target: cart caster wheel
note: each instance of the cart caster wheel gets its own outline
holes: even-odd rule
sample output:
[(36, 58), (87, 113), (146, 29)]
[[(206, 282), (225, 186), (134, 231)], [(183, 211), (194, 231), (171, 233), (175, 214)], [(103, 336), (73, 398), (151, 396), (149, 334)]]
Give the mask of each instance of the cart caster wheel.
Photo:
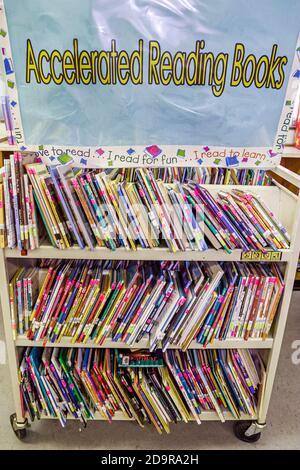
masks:
[(19, 440), (23, 440), (25, 439), (27, 434), (27, 430), (26, 428), (28, 425), (27, 418), (24, 422), (24, 427), (19, 427), (17, 423), (17, 421), (16, 414), (12, 414), (10, 417), (10, 421), (12, 429), (16, 436)]
[(248, 430), (252, 423), (251, 421), (239, 421), (235, 423), (233, 428), (235, 436), (240, 440), (244, 442), (250, 443), (254, 443), (258, 441), (261, 437), (261, 433), (260, 432), (250, 435), (246, 435), (246, 431)]
[(20, 430), (15, 430), (14, 432), (16, 436), (19, 440), (24, 440), (26, 438), (27, 434), (27, 430), (25, 429), (18, 429)]

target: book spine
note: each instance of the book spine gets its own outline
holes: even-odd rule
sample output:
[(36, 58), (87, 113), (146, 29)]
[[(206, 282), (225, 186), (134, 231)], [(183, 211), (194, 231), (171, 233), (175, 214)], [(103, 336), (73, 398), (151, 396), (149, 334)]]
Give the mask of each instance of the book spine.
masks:
[(4, 187), (5, 209), (5, 219), (7, 235), (7, 240), (8, 248), (14, 248), (16, 244), (16, 238), (14, 218), (12, 198), (12, 190), (11, 177), (10, 164), (10, 160), (5, 160), (4, 165), (4, 170), (3, 181)]
[(15, 160), (14, 155), (11, 155), (10, 158), (11, 170), (12, 192), (12, 197), (14, 212), (14, 216), (16, 231), (16, 239), (17, 245), (19, 250), (22, 250), (21, 225), (20, 227), (20, 216), (18, 200), (17, 185), (17, 180), (16, 171)]
[(14, 282), (11, 281), (9, 285), (9, 298), (11, 317), (11, 323), (13, 339), (16, 340), (17, 336), (17, 314), (16, 309), (17, 311), (16, 300), (15, 296), (16, 298), (15, 286)]
[(4, 191), (4, 187), (3, 183), (0, 183), (0, 248), (5, 248), (6, 244), (6, 235), (5, 216), (5, 208)]
[(18, 333), (21, 335), (25, 334), (24, 333), (24, 313), (23, 296), (22, 281), (18, 279), (16, 286), (17, 296), (17, 300), (18, 320)]
[(18, 152), (18, 166), (20, 193), (20, 204), (22, 217), (23, 229), (23, 239), (24, 237), (23, 245), (23, 249), (27, 250), (29, 247), (29, 239), (28, 220), (26, 206), (25, 192), (24, 181), (24, 171), (22, 159), (22, 154)]
[(25, 204), (27, 216), (28, 227), (28, 231), (29, 245), (30, 249), (35, 249), (35, 242), (33, 230), (33, 217), (32, 210), (30, 202), (29, 190), (28, 181), (28, 175), (24, 173), (23, 178), (24, 184)]
[(39, 248), (39, 241), (38, 228), (36, 210), (35, 206), (33, 190), (33, 186), (30, 184), (28, 184), (29, 201), (31, 216), (32, 214), (32, 227), (33, 243), (35, 248)]
[(25, 277), (23, 280), (23, 301), (24, 321), (24, 333), (26, 333), (29, 327), (29, 318), (28, 299), (28, 279)]

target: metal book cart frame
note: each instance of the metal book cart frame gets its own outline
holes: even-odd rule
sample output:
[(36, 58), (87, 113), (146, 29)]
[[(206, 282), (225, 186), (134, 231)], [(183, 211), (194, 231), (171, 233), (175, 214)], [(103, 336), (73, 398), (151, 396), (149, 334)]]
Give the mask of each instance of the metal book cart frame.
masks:
[[(280, 256), (269, 261), (285, 263), (285, 288), (272, 330), (272, 335), (265, 340), (259, 339), (229, 339), (221, 341), (214, 341), (208, 348), (250, 348), (262, 350), (266, 369), (266, 375), (264, 384), (260, 391), (259, 403), (257, 416), (242, 415), (238, 422), (228, 411), (224, 414), (226, 420), (234, 420), (234, 433), (240, 439), (247, 442), (254, 442), (258, 440), (261, 434), (261, 430), (266, 426), (266, 419), (288, 313), (300, 248), (300, 176), (281, 166), (272, 169), (273, 173), (294, 186), (299, 194), (295, 194), (274, 180), (274, 186), (251, 186), (249, 190), (261, 196), (279, 218), (291, 234), (291, 245), (289, 250), (281, 250)], [(0, 292), (5, 334), (15, 411), (11, 418), (11, 426), (17, 437), (22, 440), (26, 435), (26, 430), (29, 425), (27, 418), (23, 416), (18, 378), (19, 352), (22, 347), (44, 345), (41, 341), (34, 342), (30, 341), (24, 336), (18, 336), (14, 341), (11, 327), (9, 289), (9, 278), (16, 266), (29, 264), (40, 258), (61, 259), (116, 259), (155, 260), (188, 260), (211, 261), (241, 261), (241, 250), (234, 250), (230, 255), (222, 250), (210, 249), (204, 252), (190, 251), (172, 253), (165, 248), (149, 249), (139, 249), (134, 252), (118, 249), (113, 252), (105, 248), (99, 248), (92, 251), (71, 248), (67, 250), (59, 250), (50, 246), (42, 246), (38, 249), (30, 251), (24, 256), (16, 249), (0, 249)], [(217, 413), (213, 411), (201, 413), (201, 420), (219, 420)], [(128, 348), (128, 345), (106, 340), (102, 347), (111, 348)], [(82, 347), (81, 343), (73, 344), (65, 338), (58, 346), (63, 347)], [(140, 348), (147, 348), (149, 339), (144, 339), (134, 346)], [(222, 188), (222, 185), (208, 185), (209, 190), (213, 193)], [(125, 420), (124, 414), (118, 413), (114, 419), (119, 420)], [(190, 348), (202, 348), (198, 343), (193, 342)], [(100, 347), (88, 341), (85, 347)], [(45, 345), (55, 347), (51, 342)], [(101, 416), (96, 414), (96, 419), (100, 420)], [(227, 184), (223, 189), (231, 189)]]

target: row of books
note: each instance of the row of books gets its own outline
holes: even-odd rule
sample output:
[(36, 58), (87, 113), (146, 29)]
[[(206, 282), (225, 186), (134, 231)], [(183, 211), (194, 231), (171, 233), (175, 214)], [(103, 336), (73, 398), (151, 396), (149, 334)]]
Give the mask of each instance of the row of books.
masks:
[(47, 167), (41, 163), (28, 163), (25, 172), (21, 160), (21, 154), (15, 153), (6, 163), (3, 182), (5, 204), (0, 204), (0, 221), (4, 222), (1, 239), (1, 245), (11, 248), (18, 247), (21, 251), (39, 247), (37, 220), (40, 216), (53, 246), (63, 250), (77, 244), (80, 248), (106, 247), (115, 251), (118, 247), (136, 250), (139, 246), (143, 248), (153, 248), (166, 245), (172, 252), (189, 249), (196, 250), (206, 250), (210, 245), (217, 249), (222, 248), (229, 252), (237, 247), (244, 250), (255, 249), (264, 251), (268, 248), (275, 250), (289, 247), (289, 235), (283, 226), (260, 198), (250, 193), (238, 190), (220, 191), (216, 198), (204, 187), (192, 180), (184, 183), (177, 181), (168, 183), (156, 178), (153, 172), (147, 169), (134, 169), (134, 182), (127, 182), (120, 171), (84, 170), (64, 165)]
[[(209, 167), (184, 167), (168, 167), (164, 168), (152, 168), (151, 170), (156, 180), (159, 179), (166, 183), (172, 183), (177, 180), (181, 183), (186, 183), (192, 180), (200, 184), (211, 184), (234, 185), (247, 185), (270, 186), (272, 183), (272, 178), (268, 174), (266, 170), (250, 169), (245, 168), (237, 169), (232, 168), (232, 169)], [(125, 168), (123, 169), (118, 169), (108, 170), (111, 177), (113, 176), (119, 176), (122, 181), (131, 182), (137, 181), (137, 177), (135, 168)]]
[(41, 340), (59, 344), (63, 337), (68, 337), (71, 343), (86, 343), (89, 339), (98, 345), (103, 345), (106, 339), (133, 346), (144, 338), (149, 339), (149, 347), (151, 351), (161, 347), (164, 352), (170, 345), (186, 351), (194, 339), (205, 347), (215, 340), (223, 340), (231, 338), (267, 338), (273, 322), (284, 287), (282, 275), (276, 264), (191, 262), (118, 262), (86, 261), (74, 261), (48, 262), (48, 268), (19, 268), (10, 282), (11, 317), (14, 336), (26, 334), (27, 338), (33, 341)]
[(92, 249), (96, 246), (109, 248), (113, 250), (119, 247), (135, 250), (139, 246), (143, 248), (153, 248), (166, 244), (172, 252), (189, 249), (196, 250), (204, 250), (208, 249), (207, 240), (216, 248), (223, 248), (229, 252), (236, 248), (265, 250), (269, 248), (276, 250), (289, 247), (289, 237), (285, 229), (259, 197), (249, 193), (234, 189), (230, 192), (220, 191), (216, 200), (207, 189), (193, 182), (183, 184), (177, 183), (168, 184), (156, 179), (150, 170), (136, 169), (137, 183), (120, 182), (118, 178), (110, 179), (104, 171), (75, 169), (68, 166), (48, 167), (42, 164), (28, 164), (26, 168), (33, 187), (38, 207), (53, 245), (61, 249), (71, 247), (76, 241), (81, 248), (87, 246)]
[(103, 419), (111, 422), (118, 411), (128, 419), (134, 420), (142, 427), (151, 422), (160, 434), (164, 431), (169, 433), (171, 423), (194, 421), (200, 424), (202, 411), (215, 412), (221, 422), (225, 421), (224, 411), (228, 411), (238, 420), (243, 412), (255, 418), (257, 410), (259, 384), (264, 381), (264, 366), (258, 353), (250, 350), (213, 350), (207, 351), (191, 350), (186, 353), (175, 351), (151, 354), (143, 351), (129, 352), (105, 349), (28, 348), (24, 353), (20, 365), (20, 387), (24, 411), (32, 420), (45, 416), (58, 418), (62, 426), (66, 425), (68, 417), (73, 417), (86, 424), (88, 420), (97, 417), (96, 413)]

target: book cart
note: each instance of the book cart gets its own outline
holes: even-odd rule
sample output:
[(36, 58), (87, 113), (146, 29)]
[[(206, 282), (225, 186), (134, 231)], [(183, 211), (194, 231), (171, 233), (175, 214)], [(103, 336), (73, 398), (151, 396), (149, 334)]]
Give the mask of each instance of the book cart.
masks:
[[(261, 13), (260, 2), (256, 0), (250, 10), (239, 11), (239, 19), (241, 25), (254, 23), (257, 26), (257, 36), (251, 32), (251, 36), (235, 37), (235, 28), (232, 28), (232, 15), (224, 15), (223, 10), (216, 4), (215, 8), (207, 8), (207, 23), (205, 23), (205, 28), (198, 29), (202, 15), (197, 15), (198, 10), (185, 11), (185, 6), (182, 6), (184, 14), (180, 13), (178, 25), (172, 28), (165, 13), (162, 16), (158, 6), (158, 18), (165, 18), (166, 23), (160, 26), (161, 31), (168, 31), (168, 43), (162, 35), (160, 47), (162, 51), (169, 48), (174, 49), (171, 43), (174, 42), (175, 51), (173, 63), (180, 47), (175, 39), (186, 33), (186, 46), (191, 51), (187, 57), (191, 58), (197, 52), (200, 55), (200, 44), (203, 50), (206, 41), (199, 42), (199, 31), (205, 37), (206, 24), (215, 25), (217, 18), (222, 25), (222, 34), (215, 35), (210, 32), (207, 36), (207, 50), (201, 52), (207, 58), (211, 48), (218, 53), (218, 58), (222, 61), (226, 72), (224, 57), (233, 56), (233, 50), (228, 54), (220, 53), (220, 44), (226, 44), (232, 31), (231, 44), (238, 48), (245, 39), (248, 50), (256, 53), (256, 63), (262, 63), (260, 59), (266, 60), (266, 51), (273, 57), (277, 50), (277, 32), (284, 33), (286, 44), (282, 46), (292, 64), (292, 55), (294, 54), (291, 79), (289, 83), (275, 141), (276, 145), (270, 142), (264, 142), (268, 147), (261, 147), (261, 133), (274, 135), (274, 122), (272, 121), (283, 104), (279, 102), (280, 95), (266, 94), (266, 102), (262, 102), (259, 94), (247, 95), (247, 89), (251, 86), (253, 91), (254, 83), (231, 85), (220, 102), (224, 104), (224, 110), (232, 110), (232, 106), (241, 111), (238, 122), (234, 112), (220, 120), (219, 102), (214, 99), (225, 90), (212, 85), (212, 79), (206, 83), (206, 69), (201, 70), (201, 74), (194, 73), (196, 80), (201, 76), (204, 81), (197, 81), (197, 86), (205, 86), (209, 96), (206, 106), (203, 108), (206, 120), (210, 121), (206, 109), (213, 109), (218, 118), (216, 121), (212, 112), (212, 122), (208, 134), (206, 127), (194, 122), (191, 117), (201, 115), (201, 96), (194, 95), (195, 108), (190, 108), (190, 102), (194, 102), (188, 94), (189, 89), (186, 80), (181, 84), (186, 86), (179, 89), (185, 91), (178, 102), (166, 99), (165, 88), (149, 87), (154, 77), (150, 73), (149, 82), (139, 84), (148, 86), (142, 89), (140, 108), (144, 113), (135, 115), (138, 125), (154, 104), (157, 105), (156, 113), (152, 119), (158, 130), (166, 133), (154, 132), (156, 142), (170, 142), (163, 151), (154, 144), (148, 147), (140, 144), (152, 142), (154, 137), (149, 131), (147, 120), (142, 131), (146, 130), (146, 136), (134, 132), (134, 137), (129, 136), (126, 125), (126, 113), (116, 117), (116, 109), (124, 109), (124, 103), (138, 101), (139, 95), (130, 94), (134, 89), (128, 88), (128, 95), (119, 95), (117, 92), (115, 101), (112, 100), (113, 94), (105, 95), (105, 101), (99, 102), (99, 98), (104, 96), (93, 87), (89, 96), (90, 110), (86, 104), (78, 108), (74, 104), (74, 117), (82, 114), (82, 121), (68, 120), (65, 127), (64, 113), (61, 111), (64, 101), (59, 93), (51, 94), (54, 85), (45, 88), (45, 81), (37, 80), (37, 70), (34, 73), (30, 59), (27, 64), (29, 79), (24, 82), (24, 77), (28, 78), (24, 70), (24, 57), (17, 54), (27, 47), (32, 53), (32, 46), (28, 38), (28, 31), (34, 31), (34, 51), (50, 34), (50, 45), (52, 46), (51, 27), (48, 32), (48, 24), (44, 22), (51, 16), (51, 9), (55, 18), (58, 17), (55, 31), (55, 44), (72, 44), (78, 46), (79, 31), (64, 26), (66, 15), (63, 5), (40, 0), (40, 5), (36, 12), (34, 8), (30, 11), (13, 7), (16, 0), (0, 1), (0, 30), (1, 55), (3, 56), (5, 87), (2, 105), (6, 116), (7, 143), (11, 145), (3, 145), (0, 151), (37, 152), (40, 150), (48, 152), (48, 155), (43, 153), (43, 163), (47, 165), (55, 164), (48, 158), (58, 160), (63, 165), (69, 162), (56, 159), (55, 152), (50, 145), (38, 145), (50, 141), (51, 144), (61, 144), (63, 149), (71, 142), (80, 146), (68, 151), (77, 156), (77, 164), (83, 162), (86, 168), (92, 167), (92, 157), (101, 161), (96, 167), (107, 168), (113, 165), (110, 154), (138, 154), (138, 164), (128, 165), (119, 162), (124, 160), (119, 160), (116, 167), (151, 166), (151, 164), (143, 163), (139, 157), (145, 155), (155, 160), (156, 167), (179, 166), (184, 167), (202, 165), (202, 150), (205, 150), (204, 166), (215, 166), (230, 168), (240, 164), (240, 168), (258, 168), (262, 161), (254, 161), (257, 157), (245, 164), (250, 159), (247, 157), (237, 161), (237, 156), (243, 157), (247, 146), (249, 156), (253, 148), (263, 149), (266, 159), (259, 168), (272, 170), (274, 176), (272, 186), (254, 186), (235, 185), (234, 187), (262, 197), (263, 200), (288, 231), (292, 239), (289, 248), (276, 251), (244, 251), (236, 249), (229, 253), (221, 249), (209, 248), (204, 251), (187, 249), (173, 253), (168, 248), (138, 248), (136, 251), (120, 248), (113, 251), (107, 248), (83, 249), (75, 246), (67, 249), (52, 248), (50, 242), (41, 242), (39, 248), (22, 252), (17, 248), (0, 248), (0, 294), (15, 412), (10, 416), (11, 427), (18, 439), (25, 439), (29, 423), (23, 408), (19, 369), (23, 349), (27, 347), (82, 348), (83, 342), (72, 342), (71, 337), (62, 337), (61, 341), (55, 343), (41, 340), (29, 340), (26, 335), (18, 335), (14, 338), (11, 324), (9, 281), (19, 266), (33, 267), (38, 260), (126, 260), (147, 261), (206, 261), (206, 262), (243, 262), (244, 263), (260, 262), (277, 263), (284, 274), (284, 289), (270, 335), (263, 339), (252, 337), (247, 340), (234, 338), (215, 340), (205, 346), (195, 341), (190, 342), (189, 349), (254, 349), (259, 350), (266, 371), (263, 375), (259, 389), (257, 414), (240, 414), (238, 421), (230, 411), (223, 411), (225, 421), (230, 420), (234, 422), (234, 433), (238, 439), (251, 443), (259, 439), (265, 426), (293, 289), (300, 247), (300, 176), (279, 165), (287, 134), (285, 119), (293, 107), (292, 83), (299, 79), (298, 60), (300, 60), (299, 48), (293, 50), (296, 30), (298, 32), (297, 14), (294, 11), (286, 31), (282, 28), (283, 6), (279, 4), (265, 17)], [(142, 72), (147, 65), (147, 58), (150, 60), (150, 54), (146, 54), (146, 47), (155, 46), (156, 42), (146, 43), (143, 51), (143, 41), (139, 41), (140, 36), (130, 38), (128, 42), (126, 27), (116, 28), (111, 38), (111, 57), (117, 53), (112, 49), (117, 46), (114, 35), (117, 37), (117, 45), (121, 48), (126, 46), (133, 60), (134, 55)], [(84, 2), (73, 1), (72, 23), (76, 24), (76, 6), (78, 7), (78, 20), (83, 21), (86, 14), (86, 25), (91, 25), (91, 44), (94, 40), (93, 48), (104, 49), (99, 37), (94, 37), (95, 33), (104, 33), (105, 41), (109, 36), (103, 27), (97, 24), (97, 15), (87, 7), (85, 11)], [(140, 342), (129, 345), (121, 341), (113, 341), (112, 338), (106, 338), (101, 346), (90, 340), (84, 343), (87, 348), (130, 349), (130, 350), (150, 349), (151, 338), (144, 336)], [(134, 6), (134, 12), (129, 1), (122, 11), (118, 2), (118, 11), (121, 11), (120, 18), (125, 25), (126, 20), (133, 24), (133, 15), (140, 21), (141, 17), (147, 26), (140, 32), (144, 38), (144, 31), (153, 31), (151, 19), (153, 15), (148, 15)], [(184, 128), (172, 127), (174, 109), (181, 108), (189, 113), (184, 116), (190, 119), (187, 134)], [(248, 138), (249, 129), (246, 125), (250, 115), (254, 124), (250, 135), (257, 137), (260, 147), (250, 147)], [(201, 421), (221, 421), (217, 411), (201, 411)], [(203, 185), (214, 197), (221, 190), (230, 190), (230, 185)], [(49, 102), (52, 105), (57, 119), (55, 122), (52, 114), (43, 122), (44, 117), (40, 113), (41, 109), (46, 115)], [(102, 134), (99, 137), (94, 128), (91, 133), (87, 126), (90, 122), (99, 127), (100, 116), (102, 119)], [(128, 420), (121, 411), (115, 411), (114, 420)], [(26, 105), (24, 90), (29, 92), (29, 105), (26, 106), (24, 104), (21, 117), (21, 109), (19, 107), (23, 101)], [(66, 135), (67, 127), (81, 137), (78, 140)], [(215, 161), (209, 160), (208, 151), (216, 150), (218, 156)], [(103, 138), (106, 135), (107, 141), (114, 146), (114, 142), (126, 143), (126, 146), (109, 147)], [(173, 144), (174, 142), (188, 142), (193, 145), (185, 145), (186, 151)], [(228, 128), (221, 125), (221, 122), (233, 119), (229, 129), (233, 134), (228, 134)], [(225, 147), (221, 133), (226, 133), (227, 141), (234, 147)], [(162, 81), (172, 90), (178, 90), (176, 80), (171, 85)], [(85, 142), (91, 138), (86, 136), (97, 134), (96, 142)], [(193, 154), (195, 146), (201, 150), (201, 158)], [(88, 156), (80, 157), (76, 150), (88, 151)], [(95, 413), (95, 420), (104, 420), (101, 413)], [(260, 50), (256, 45), (268, 43), (268, 47)], [(105, 11), (97, 0), (99, 11), (105, 16)], [(100, 74), (97, 86), (103, 85), (103, 76)], [(281, 183), (283, 180), (294, 188), (295, 192)], [(8, 30), (12, 33), (12, 50), (10, 46)], [(136, 39), (136, 51), (132, 51), (133, 38)], [(52, 419), (54, 417), (41, 414), (41, 419)], [(50, 53), (54, 63), (55, 54), (59, 51), (55, 50)], [(263, 80), (258, 86), (270, 88)], [(107, 24), (110, 24), (110, 11), (107, 12)], [(22, 118), (26, 123), (25, 133), (23, 133)], [(29, 149), (26, 143), (31, 142), (36, 145)], [(55, 82), (55, 74), (46, 78)], [(203, 67), (213, 61), (203, 60)], [(285, 75), (277, 87), (279, 89), (282, 87)], [(174, 165), (172, 158), (177, 154), (178, 158)], [(15, 51), (14, 63), (12, 62), (12, 51)], [(85, 46), (84, 37), (79, 49)], [(241, 103), (233, 101), (233, 98), (241, 99)], [(115, 126), (115, 119), (123, 126)], [(183, 73), (185, 60), (181, 60)], [(80, 87), (77, 90), (87, 90), (87, 87)], [(257, 101), (252, 101), (252, 95), (257, 97)], [(10, 28), (7, 27), (5, 10)], [(263, 31), (263, 37), (259, 38), (260, 30)], [(134, 66), (131, 71), (133, 84)], [(160, 123), (158, 116), (165, 116)], [(99, 115), (99, 109), (107, 114)], [(152, 66), (147, 68), (150, 71), (156, 69)], [(111, 130), (117, 131), (117, 134), (110, 134)], [(190, 44), (195, 44), (195, 53)], [(232, 89), (236, 90), (236, 95), (232, 95)], [(136, 146), (134, 151), (128, 144)], [(176, 78), (175, 67), (172, 75)], [(38, 62), (42, 63), (42, 53)], [(78, 85), (82, 77), (78, 75)], [(273, 124), (265, 129), (265, 124)], [(239, 149), (239, 154), (231, 149)], [(245, 125), (239, 128), (240, 121)], [(101, 144), (106, 150), (97, 147)], [(48, 14), (40, 15), (43, 10)], [(287, 57), (280, 58), (288, 62)], [(113, 90), (125, 90), (120, 87)], [(200, 133), (203, 129), (204, 133), (201, 138)], [(172, 345), (168, 347), (174, 349), (177, 347)], [(192, 422), (192, 413), (188, 413)], [(237, 28), (243, 31), (248, 28)], [(270, 40), (266, 41), (269, 32)], [(18, 96), (17, 85), (20, 87)], [(227, 16), (230, 22), (227, 26)], [(40, 33), (43, 40), (39, 40)], [(228, 81), (224, 80), (224, 87)], [(16, 81), (16, 74), (20, 81)], [(215, 140), (215, 146), (211, 144)]]
[[(257, 416), (243, 415), (237, 422), (230, 412), (224, 412), (225, 420), (234, 420), (234, 433), (240, 439), (247, 442), (255, 442), (260, 438), (261, 432), (266, 425), (267, 415), (289, 308), (300, 246), (300, 176), (281, 166), (272, 169), (274, 174), (284, 179), (297, 189), (298, 195), (293, 193), (274, 180), (274, 186), (252, 186), (249, 190), (254, 193), (262, 196), (266, 203), (286, 227), (291, 235), (291, 242), (290, 249), (277, 252), (271, 252), (268, 261), (276, 263), (283, 263), (285, 288), (273, 326), (271, 336), (264, 340), (251, 338), (246, 341), (241, 339), (216, 340), (209, 344), (206, 348), (243, 348), (260, 349), (266, 368), (266, 375), (260, 390)], [(43, 341), (30, 341), (24, 336), (17, 336), (16, 341), (13, 340), (10, 315), (10, 303), (8, 286), (10, 277), (16, 267), (21, 265), (29, 265), (38, 259), (89, 259), (110, 260), (114, 259), (123, 260), (158, 260), (239, 261), (249, 262), (254, 261), (261, 257), (263, 253), (253, 252), (253, 256), (247, 259), (240, 250), (234, 250), (230, 255), (223, 250), (209, 249), (203, 252), (195, 251), (188, 251), (172, 253), (167, 248), (145, 249), (139, 249), (133, 252), (119, 247), (115, 252), (105, 248), (97, 248), (91, 251), (73, 247), (66, 250), (59, 250), (48, 245), (42, 245), (37, 249), (22, 253), (17, 249), (0, 249), (0, 291), (6, 341), (15, 411), (11, 416), (11, 426), (16, 436), (21, 440), (25, 437), (29, 424), (27, 418), (23, 416), (18, 377), (19, 355), (22, 348), (30, 346), (43, 346), (56, 347), (53, 343), (43, 343)], [(100, 346), (91, 341), (86, 342), (86, 347), (93, 348), (101, 347), (106, 348), (134, 348), (123, 343), (116, 343), (106, 338), (104, 345)], [(207, 421), (219, 420), (218, 414), (214, 411), (203, 411), (200, 420)], [(82, 343), (73, 344), (66, 337), (59, 343), (59, 347), (81, 347)], [(149, 342), (145, 338), (133, 347), (147, 349)], [(221, 189), (222, 185), (207, 185), (212, 194)], [(193, 340), (189, 348), (198, 349), (204, 347)], [(122, 420), (126, 419), (122, 412), (118, 412), (113, 419)], [(96, 419), (103, 419), (100, 414), (96, 414)], [(245, 188), (245, 186), (235, 186), (235, 188)], [(226, 189), (231, 189), (227, 184)]]

